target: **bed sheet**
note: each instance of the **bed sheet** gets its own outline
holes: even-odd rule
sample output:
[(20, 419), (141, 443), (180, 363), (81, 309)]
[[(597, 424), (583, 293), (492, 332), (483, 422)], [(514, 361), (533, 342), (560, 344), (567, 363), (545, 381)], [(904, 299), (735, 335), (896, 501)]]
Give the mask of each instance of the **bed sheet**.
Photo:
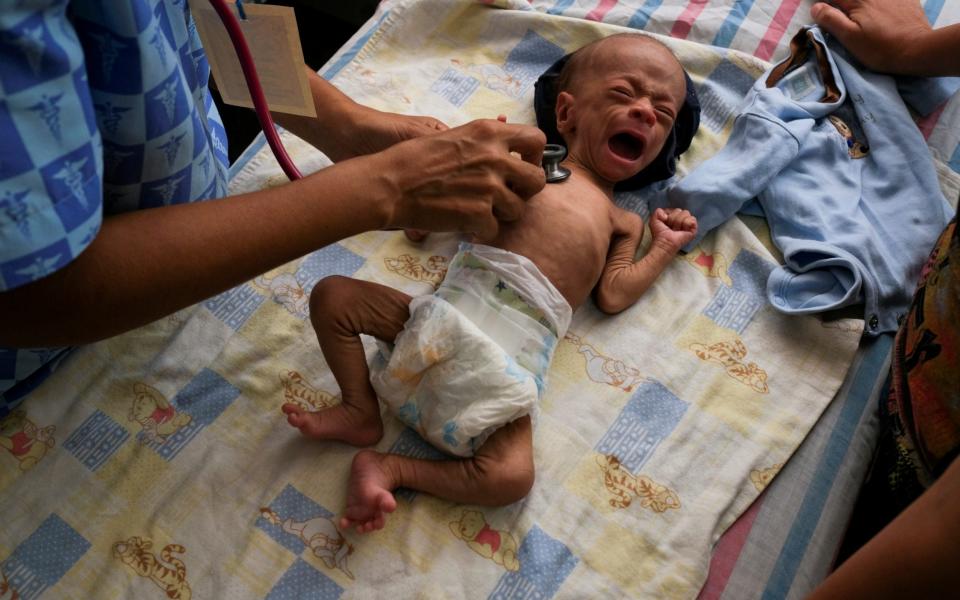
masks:
[[(725, 533), (714, 549), (709, 577), (700, 598), (805, 598), (830, 570), (840, 544), (862, 480), (868, 468), (878, 433), (877, 407), (884, 389), (891, 338), (881, 338), (860, 348), (842, 389), (798, 450), (752, 507)], [(773, 62), (783, 57), (791, 33), (810, 23), (809, 8), (814, 1), (752, 1), (713, 2), (657, 0), (629, 2), (579, 2), (546, 0), (532, 3), (538, 10), (634, 27), (720, 47), (729, 47)], [(954, 93), (948, 102), (940, 103), (926, 118), (918, 118), (918, 125), (927, 139), (946, 199), (955, 205), (960, 191), (960, 96)], [(960, 5), (939, 0), (922, 1), (927, 18), (936, 28), (960, 22)], [(955, 81), (945, 89), (956, 89)]]
[(700, 594), (701, 600), (719, 598), (735, 600), (743, 598), (798, 599), (807, 597), (831, 570), (862, 481), (871, 461), (879, 432), (878, 407), (884, 392), (893, 335), (886, 335), (873, 339), (864, 339), (842, 388), (798, 450), (757, 500), (724, 534), (715, 546), (708, 578)]
[[(352, 448), (308, 442), (287, 429), (277, 407), (286, 400), (317, 408), (336, 402), (336, 387), (313, 340), (305, 308), (310, 288), (323, 275), (348, 273), (423, 294), (433, 289), (457, 240), (433, 235), (425, 246), (412, 246), (396, 233), (369, 233), (337, 244), (135, 332), (78, 350), (0, 433), (6, 452), (0, 452), (0, 579), (23, 597), (229, 597), (233, 598), (446, 597), (693, 597), (706, 579), (711, 547), (751, 504), (756, 524), (772, 501), (754, 502), (836, 394), (861, 397), (873, 389), (886, 353), (882, 345), (856, 350), (862, 321), (785, 317), (764, 307), (761, 285), (773, 261), (762, 231), (735, 220), (717, 232), (697, 252), (672, 264), (655, 292), (616, 320), (582, 309), (557, 353), (536, 439), (539, 484), (525, 503), (497, 510), (460, 506), (405, 491), (386, 531), (365, 538), (336, 530), (333, 518), (342, 505)], [(626, 3), (424, 2), (389, 1), (321, 72), (357, 98), (384, 109), (434, 113), (452, 123), (506, 111), (514, 122), (531, 122), (530, 83), (558, 54), (614, 30), (603, 22), (645, 17), (648, 30), (689, 20), (688, 38), (699, 41), (712, 7), (697, 1), (679, 7), (650, 0), (634, 7)], [(705, 113), (705, 128), (680, 169), (688, 169), (722, 146), (739, 88), (763, 71), (765, 57), (746, 49), (757, 36), (755, 9), (771, 24), (768, 4), (741, 2), (747, 15), (725, 52), (669, 41), (713, 104)], [(259, 141), (235, 164), (233, 192), (279, 184), (283, 176)], [(430, 447), (391, 420), (379, 449), (435, 457)], [(300, 141), (284, 133), (289, 150), (305, 173), (329, 163)], [(737, 562), (719, 585), (730, 595), (750, 584), (738, 580)], [(495, 533), (499, 546), (478, 543), (463, 532), (485, 527)], [(619, 204), (644, 212), (643, 194), (618, 196)], [(757, 546), (739, 546), (742, 561)], [(950, 184), (949, 161), (943, 161), (945, 185)]]

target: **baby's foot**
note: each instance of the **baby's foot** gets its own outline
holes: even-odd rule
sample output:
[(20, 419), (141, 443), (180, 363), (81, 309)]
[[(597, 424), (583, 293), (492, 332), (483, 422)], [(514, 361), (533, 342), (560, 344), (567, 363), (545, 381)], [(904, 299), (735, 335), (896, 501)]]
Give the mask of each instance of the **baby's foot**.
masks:
[(303, 435), (319, 439), (342, 441), (355, 446), (365, 447), (377, 443), (383, 435), (383, 426), (379, 411), (366, 412), (349, 404), (343, 403), (320, 411), (310, 412), (293, 403), (286, 403), (281, 408), (287, 416), (288, 424), (299, 429)]
[(354, 525), (358, 533), (365, 533), (383, 528), (385, 520), (385, 513), (393, 512), (396, 507), (396, 501), (392, 493), (393, 483), (381, 464), (384, 455), (371, 450), (361, 450), (353, 459), (347, 497), (347, 505), (339, 523), (341, 529), (347, 530)]

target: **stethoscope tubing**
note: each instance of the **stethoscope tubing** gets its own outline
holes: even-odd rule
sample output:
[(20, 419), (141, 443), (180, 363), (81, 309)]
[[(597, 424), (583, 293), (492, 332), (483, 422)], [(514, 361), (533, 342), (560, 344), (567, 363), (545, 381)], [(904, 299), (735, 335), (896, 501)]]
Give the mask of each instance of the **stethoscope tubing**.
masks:
[(284, 172), (291, 181), (302, 178), (301, 174), (287, 153), (276, 130), (270, 113), (265, 95), (257, 74), (253, 58), (244, 36), (239, 22), (224, 0), (209, 0), (222, 21), (233, 44), (252, 99), (257, 117), (267, 141), (277, 161)]
[[(258, 77), (252, 55), (246, 41), (239, 22), (224, 0), (209, 0), (223, 23), (234, 47), (253, 102), (256, 114), (266, 139), (280, 167), (291, 181), (302, 178), (302, 175), (288, 155), (276, 130), (263, 89)], [(562, 146), (547, 145), (543, 165), (546, 171), (548, 183), (562, 182), (570, 175), (570, 171), (558, 165), (567, 152)]]

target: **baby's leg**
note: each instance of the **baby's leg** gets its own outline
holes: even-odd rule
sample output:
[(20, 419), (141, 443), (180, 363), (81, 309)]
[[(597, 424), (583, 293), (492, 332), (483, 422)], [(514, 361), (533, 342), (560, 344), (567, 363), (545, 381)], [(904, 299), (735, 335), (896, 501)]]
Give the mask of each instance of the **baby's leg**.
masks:
[(296, 404), (286, 403), (282, 408), (292, 426), (299, 428), (304, 435), (321, 439), (339, 440), (357, 446), (367, 446), (376, 443), (382, 436), (383, 428), (377, 396), (371, 385), (368, 367), (359, 334), (363, 333), (390, 342), (394, 340), (408, 318), (411, 297), (399, 291), (379, 284), (337, 276), (322, 279), (315, 287), (310, 298), (310, 316), (323, 354), (341, 390), (342, 401), (339, 405), (317, 412), (306, 412)]
[(470, 459), (430, 461), (366, 450), (360, 451), (353, 460), (346, 507), (340, 522), (341, 529), (355, 526), (360, 533), (382, 528), (384, 524), (385, 514), (393, 511), (397, 505), (392, 493), (396, 487), (406, 487), (459, 503), (500, 506), (515, 502), (525, 497), (533, 485), (534, 475), (531, 422), (529, 416), (525, 416), (497, 430)]

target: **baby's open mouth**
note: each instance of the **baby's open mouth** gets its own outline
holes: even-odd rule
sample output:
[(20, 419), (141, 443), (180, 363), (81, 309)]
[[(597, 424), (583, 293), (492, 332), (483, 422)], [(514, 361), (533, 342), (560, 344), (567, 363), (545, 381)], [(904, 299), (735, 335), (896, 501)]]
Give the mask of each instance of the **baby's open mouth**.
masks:
[(630, 161), (636, 160), (642, 155), (644, 148), (644, 141), (640, 138), (633, 135), (627, 132), (622, 132), (611, 137), (608, 143), (610, 150), (616, 155)]

